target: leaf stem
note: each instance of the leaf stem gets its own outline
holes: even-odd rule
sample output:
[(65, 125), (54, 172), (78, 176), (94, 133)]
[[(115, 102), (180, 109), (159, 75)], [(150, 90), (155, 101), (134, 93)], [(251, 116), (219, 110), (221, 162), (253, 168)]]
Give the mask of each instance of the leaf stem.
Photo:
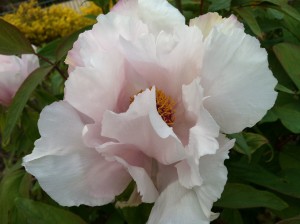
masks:
[(204, 14), (203, 13), (204, 1), (204, 0), (200, 0), (200, 15)]
[(64, 80), (67, 80), (67, 77), (63, 71), (59, 68), (57, 64), (58, 64), (58, 62), (54, 63), (50, 61), (50, 60), (43, 56), (37, 53), (35, 53), (36, 57), (37, 55), (38, 57), (46, 62), (51, 65), (54, 66), (55, 69), (57, 70)]
[(175, 4), (177, 9), (182, 13), (182, 5), (181, 0), (175, 0)]

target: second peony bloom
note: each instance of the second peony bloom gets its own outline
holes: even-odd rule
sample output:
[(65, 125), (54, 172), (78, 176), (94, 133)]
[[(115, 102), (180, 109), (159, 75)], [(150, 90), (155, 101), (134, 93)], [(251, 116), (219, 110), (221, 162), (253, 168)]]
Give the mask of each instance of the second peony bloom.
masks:
[(42, 112), (38, 124), (41, 137), (36, 143), (32, 153), (24, 158), (23, 163), (27, 171), (35, 176), (44, 190), (58, 203), (65, 206), (71, 206), (83, 204), (93, 206), (103, 205), (111, 202), (128, 187), (130, 182), (134, 181), (136, 187), (129, 201), (118, 205), (136, 205), (143, 202), (154, 203), (148, 222), (150, 224), (208, 223), (218, 216), (211, 212), (212, 204), (220, 197), (227, 179), (227, 170), (223, 163), (235, 141), (226, 139), (225, 134), (240, 132), (258, 122), (273, 105), (277, 95), (274, 88), (277, 83), (268, 67), (266, 51), (260, 47), (259, 41), (245, 33), (242, 25), (234, 16), (223, 18), (215, 13), (210, 13), (191, 20), (189, 26), (185, 25), (185, 18), (165, 0), (122, 0), (106, 15), (101, 15), (92, 30), (82, 33), (65, 60), (69, 66), (69, 77), (65, 84), (65, 96), (63, 101), (57, 102), (45, 108)]

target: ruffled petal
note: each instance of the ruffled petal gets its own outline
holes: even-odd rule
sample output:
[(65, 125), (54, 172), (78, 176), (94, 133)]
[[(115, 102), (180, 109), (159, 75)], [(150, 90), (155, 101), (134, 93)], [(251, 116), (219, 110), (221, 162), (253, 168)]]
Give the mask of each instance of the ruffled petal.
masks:
[(169, 3), (165, 0), (150, 0), (152, 1), (144, 0), (134, 0), (130, 1), (126, 0), (120, 0), (114, 7), (111, 12), (114, 12), (131, 17), (137, 18), (145, 23), (149, 28), (151, 33), (157, 34), (162, 30), (171, 30), (175, 27), (179, 25), (184, 25), (185, 19), (181, 13)]
[(180, 185), (181, 184), (177, 181), (168, 186), (160, 195), (153, 207), (147, 224), (199, 224), (209, 224), (210, 219), (205, 216), (202, 210), (197, 197), (196, 193), (192, 190), (187, 189)]
[(219, 127), (213, 118), (205, 108), (204, 109), (203, 103), (206, 99), (203, 98), (203, 89), (200, 84), (200, 79), (198, 78), (188, 85), (183, 85), (182, 90), (182, 100), (186, 110), (185, 115), (186, 119), (195, 122), (195, 125), (189, 129), (189, 135), (188, 150), (193, 154), (196, 162), (202, 156), (208, 154), (214, 154), (219, 147), (218, 141), (216, 139), (219, 135)]
[(155, 184), (151, 178), (155, 179), (155, 176), (151, 176), (152, 172), (155, 175), (154, 171), (152, 165), (152, 159), (148, 157), (135, 147), (135, 146), (127, 144), (109, 142), (102, 145), (96, 149), (109, 161), (115, 161), (119, 163), (125, 167), (128, 171), (132, 178), (135, 182), (137, 186), (137, 190), (141, 196), (142, 202), (152, 203), (156, 200), (158, 196), (158, 192), (155, 186)]
[(201, 178), (199, 170), (198, 163), (196, 163), (194, 158), (192, 157), (188, 158), (188, 159), (181, 161), (174, 166), (177, 168), (178, 178), (180, 184), (188, 189), (191, 189), (196, 186), (200, 186), (203, 182), (202, 178)]
[(180, 98), (181, 92), (181, 86), (184, 84), (188, 84), (194, 80), (200, 73), (202, 64), (203, 50), (202, 34), (198, 28), (191, 28), (183, 25), (175, 27), (172, 32), (161, 31), (157, 37), (152, 34), (145, 35), (134, 41), (128, 41), (124, 39), (120, 39), (123, 49), (123, 53), (128, 61), (129, 65), (133, 67), (144, 80), (146, 80), (149, 86), (155, 85), (158, 89), (162, 89), (176, 100)]
[(106, 161), (97, 151), (91, 148), (87, 148), (82, 141), (82, 130), (84, 126), (79, 115), (68, 103), (62, 101), (54, 104), (47, 107), (42, 111), (38, 125), (40, 130), (41, 138), (36, 141), (34, 151), (23, 159), (23, 165), (27, 171), (34, 175), (38, 180), (42, 188), (55, 200), (60, 204), (66, 206), (70, 206), (84, 204), (92, 206), (103, 205), (113, 201), (115, 196), (123, 192), (131, 180), (131, 178), (125, 169), (119, 163)]
[(65, 100), (78, 110), (88, 116), (94, 119), (94, 121), (101, 121), (103, 114), (105, 110), (115, 110), (117, 105), (117, 101), (122, 88), (124, 77), (120, 74), (122, 74), (122, 68), (120, 63), (113, 60), (107, 61), (105, 60), (101, 62), (98, 62), (102, 64), (102, 70), (97, 69), (93, 68), (81, 68), (79, 67), (75, 70), (72, 73), (68, 79), (65, 83)]
[(205, 40), (205, 50), (202, 73), (201, 74), (201, 85), (205, 87), (204, 92), (204, 96), (209, 96), (204, 103), (205, 107), (218, 123), (224, 133), (233, 133), (242, 131), (245, 127), (251, 127), (261, 119), (265, 114), (274, 104), (277, 94), (274, 89), (277, 82), (268, 67), (267, 53), (264, 49), (260, 48), (258, 40), (244, 33), (243, 29), (237, 28), (232, 28), (230, 32), (220, 32), (216, 29), (213, 29), (209, 36)]
[(97, 19), (99, 21), (93, 26), (92, 30), (87, 31), (79, 35), (78, 40), (74, 44), (73, 48), (69, 51), (67, 57), (65, 61), (69, 66), (69, 73), (73, 71), (77, 67), (87, 67), (98, 68), (101, 73), (102, 67), (102, 61), (123, 61), (122, 56), (120, 53), (120, 45), (119, 38), (123, 38), (130, 41), (134, 41), (135, 39), (148, 33), (148, 27), (139, 20), (128, 16), (123, 16), (119, 14), (113, 13), (109, 13), (105, 15), (101, 14)]
[(201, 31), (205, 39), (209, 34), (213, 28), (217, 29), (222, 32), (229, 32), (234, 28), (239, 28), (243, 29), (243, 24), (238, 21), (236, 17), (232, 15), (228, 18), (223, 18), (217, 13), (213, 13), (209, 12), (209, 13), (200, 16), (193, 19), (191, 19), (189, 24), (191, 27), (194, 26), (198, 27)]
[(129, 109), (125, 113), (117, 114), (111, 111), (106, 111), (104, 114), (102, 124), (102, 136), (103, 136), (115, 139), (121, 143), (134, 145), (145, 154), (150, 157), (155, 159), (163, 164), (170, 164), (179, 161), (185, 156), (184, 149), (180, 141), (169, 126), (165, 123), (156, 110), (155, 86), (150, 90), (148, 89), (134, 97), (134, 101), (130, 105)]
[(224, 135), (220, 135), (218, 139), (220, 145), (220, 149), (216, 153), (212, 155), (206, 155), (200, 158), (199, 163), (199, 169), (200, 175), (203, 181), (202, 186), (196, 186), (194, 189), (197, 195), (202, 209), (207, 218), (211, 218), (211, 210), (214, 202), (220, 197), (222, 192), (223, 192), (224, 186), (227, 180), (227, 169), (224, 164), (224, 160), (228, 158), (229, 149), (233, 147), (235, 140), (228, 140)]

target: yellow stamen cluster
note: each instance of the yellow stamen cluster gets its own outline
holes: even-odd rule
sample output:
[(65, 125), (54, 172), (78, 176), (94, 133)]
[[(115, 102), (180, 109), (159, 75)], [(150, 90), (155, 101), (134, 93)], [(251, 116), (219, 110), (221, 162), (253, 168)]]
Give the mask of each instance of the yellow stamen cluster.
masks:
[[(156, 88), (156, 107), (159, 114), (168, 126), (171, 127), (173, 126), (175, 119), (175, 107), (176, 103), (171, 97), (166, 95), (163, 91)], [(134, 96), (130, 97), (130, 102), (131, 104), (134, 100)], [(143, 90), (142, 90), (137, 93), (138, 94), (143, 92)]]

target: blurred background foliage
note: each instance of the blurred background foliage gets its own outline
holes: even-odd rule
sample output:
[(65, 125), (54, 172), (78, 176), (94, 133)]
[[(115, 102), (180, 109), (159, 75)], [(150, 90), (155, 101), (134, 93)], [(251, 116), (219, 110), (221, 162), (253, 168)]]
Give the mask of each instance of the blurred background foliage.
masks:
[[(244, 25), (247, 33), (258, 38), (268, 53), (270, 67), (278, 82), (276, 89), (279, 93), (275, 105), (258, 124), (239, 133), (228, 136), (237, 139), (235, 147), (230, 151), (230, 158), (225, 162), (229, 172), (227, 184), (220, 200), (215, 203), (213, 211), (221, 213), (220, 217), (212, 223), (217, 224), (300, 224), (300, 105), (299, 101), (300, 79), (300, 0), (173, 0), (169, 1), (182, 12), (187, 20), (205, 13), (215, 11), (226, 17), (234, 13)], [(23, 34), (34, 44), (39, 46), (38, 54), (42, 67), (29, 76), (17, 93), (9, 108), (0, 107), (0, 135), (1, 139), (0, 158), (0, 224), (15, 223), (52, 223), (79, 224), (90, 223), (121, 224), (128, 223), (133, 224), (146, 223), (152, 204), (146, 204), (133, 208), (118, 209), (112, 204), (100, 207), (90, 207), (84, 206), (67, 208), (60, 206), (44, 193), (35, 179), (20, 166), (22, 157), (32, 151), (34, 142), (39, 136), (37, 125), (39, 114), (45, 106), (63, 98), (64, 82), (67, 76), (67, 68), (63, 62), (66, 54), (80, 33), (87, 29), (95, 22), (90, 14), (105, 13), (117, 2), (109, 0), (94, 0), (93, 2), (100, 8), (92, 13), (85, 11), (79, 13), (53, 5), (46, 9), (38, 6), (32, 1), (21, 5), (13, 14), (3, 15), (5, 20), (19, 28), (21, 32), (0, 19), (0, 27), (5, 28), (7, 33), (0, 31), (0, 54), (13, 54), (32, 53), (31, 48), (24, 39)], [(12, 34), (20, 39), (14, 43), (9, 38)], [(125, 191), (118, 199), (125, 199), (129, 196)], [(24, 6), (28, 11), (24, 16)]]

